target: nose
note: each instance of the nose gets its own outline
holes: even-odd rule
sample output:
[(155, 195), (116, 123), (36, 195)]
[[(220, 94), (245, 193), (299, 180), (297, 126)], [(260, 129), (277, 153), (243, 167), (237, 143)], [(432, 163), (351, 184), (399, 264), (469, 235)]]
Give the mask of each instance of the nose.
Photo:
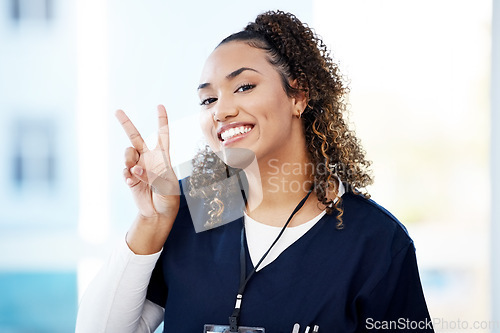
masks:
[(216, 104), (213, 108), (213, 119), (218, 122), (222, 122), (226, 121), (230, 118), (234, 117), (238, 115), (238, 109), (231, 100), (227, 98), (223, 98), (219, 97)]

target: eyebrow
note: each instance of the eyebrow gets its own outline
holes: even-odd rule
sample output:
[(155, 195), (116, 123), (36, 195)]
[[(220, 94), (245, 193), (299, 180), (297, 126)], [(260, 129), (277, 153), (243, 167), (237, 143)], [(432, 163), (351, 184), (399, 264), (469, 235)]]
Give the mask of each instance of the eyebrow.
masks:
[(242, 67), (232, 72), (225, 77), (228, 79), (232, 79), (234, 78), (243, 72), (248, 70), (253, 71), (259, 73), (258, 71), (252, 68), (244, 67)]
[[(242, 73), (243, 72), (248, 70), (251, 71), (258, 73), (260, 73), (260, 72), (252, 68), (246, 67), (242, 67), (232, 72), (226, 76), (226, 79), (230, 80), (236, 77)], [(208, 83), (203, 83), (198, 86), (198, 90), (206, 88), (210, 86), (212, 84)]]

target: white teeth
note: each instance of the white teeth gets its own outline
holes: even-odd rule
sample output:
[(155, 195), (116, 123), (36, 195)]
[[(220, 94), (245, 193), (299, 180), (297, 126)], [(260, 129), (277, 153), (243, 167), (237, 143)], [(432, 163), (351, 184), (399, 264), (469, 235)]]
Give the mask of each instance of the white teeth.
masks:
[(225, 141), (237, 135), (243, 134), (249, 132), (252, 128), (248, 126), (241, 126), (239, 127), (231, 128), (221, 133), (221, 137), (223, 141)]

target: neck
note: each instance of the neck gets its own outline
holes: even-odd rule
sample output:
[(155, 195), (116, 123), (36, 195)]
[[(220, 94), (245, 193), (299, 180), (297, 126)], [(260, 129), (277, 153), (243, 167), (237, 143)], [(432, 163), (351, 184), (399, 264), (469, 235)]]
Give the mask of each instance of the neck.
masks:
[(278, 213), (281, 211), (289, 213), (290, 207), (296, 205), (307, 193), (312, 185), (313, 164), (312, 164), (305, 154), (289, 154), (293, 157), (286, 160), (275, 158), (262, 161), (256, 161), (244, 169), (249, 185), (249, 189), (247, 205), (247, 212), (250, 214), (258, 214), (259, 211), (272, 211)]

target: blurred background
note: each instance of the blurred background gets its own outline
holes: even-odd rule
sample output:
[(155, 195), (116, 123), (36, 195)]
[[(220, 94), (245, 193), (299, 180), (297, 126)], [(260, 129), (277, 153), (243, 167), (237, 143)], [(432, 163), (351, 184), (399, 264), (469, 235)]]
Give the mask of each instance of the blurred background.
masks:
[(144, 136), (155, 136), (157, 103), (166, 105), (171, 125), (171, 152), (174, 166), (188, 162), (202, 141), (198, 125), (199, 102), (195, 93), (204, 60), (222, 38), (244, 27), (260, 13), (271, 8), (291, 11), (321, 35), (351, 83), (349, 118), (373, 163), (375, 183), (369, 190), (375, 200), (387, 208), (406, 225), (416, 245), (421, 277), (430, 312), (437, 332), (468, 331), (481, 332), (500, 331), (499, 247), (491, 240), (500, 235), (500, 214), (492, 198), (498, 198), (499, 138), (496, 133), (500, 130), (498, 91), (500, 87), (498, 59), (492, 63), (492, 50), (500, 58), (500, 1), (487, 0), (259, 0), (240, 2), (224, 0), (207, 1), (55, 0), (0, 0), (0, 155), (3, 161), (0, 165), (0, 332), (73, 332), (79, 297), (126, 231), (135, 216), (135, 208), (122, 177), (123, 150), (130, 144), (113, 115), (118, 107), (126, 111)]

